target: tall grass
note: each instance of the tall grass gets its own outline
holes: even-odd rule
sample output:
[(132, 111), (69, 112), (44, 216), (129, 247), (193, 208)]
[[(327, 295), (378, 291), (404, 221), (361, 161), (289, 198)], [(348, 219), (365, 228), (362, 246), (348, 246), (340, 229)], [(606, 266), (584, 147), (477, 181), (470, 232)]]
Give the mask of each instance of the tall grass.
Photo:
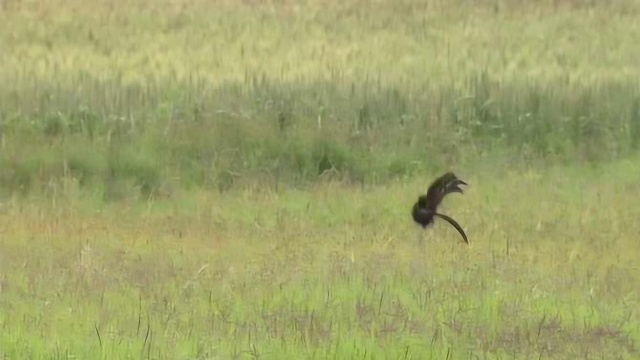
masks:
[(239, 182), (254, 181), (291, 184), (311, 182), (327, 171), (351, 182), (373, 184), (462, 161), (477, 162), (482, 155), (499, 151), (514, 163), (553, 162), (607, 162), (633, 154), (638, 145), (638, 86), (635, 47), (637, 5), (622, 2), (600, 5), (561, 2), (519, 6), (511, 2), (478, 2), (471, 6), (426, 2), (321, 4), (311, 2), (266, 4), (160, 2), (149, 8), (145, 2), (125, 5), (110, 1), (90, 8), (82, 3), (7, 3), (2, 28), (4, 49), (0, 77), (5, 85), (0, 93), (3, 150), (0, 162), (6, 170), (0, 180), (4, 191), (38, 189), (67, 175), (80, 179), (81, 183), (104, 188), (127, 182), (147, 195), (191, 186), (225, 189)]
[[(504, 160), (527, 165), (538, 163), (601, 163), (627, 157), (637, 150), (639, 116), (637, 87), (631, 83), (604, 84), (594, 88), (568, 85), (502, 84), (485, 74), (470, 82), (467, 91), (457, 91), (448, 87), (407, 90), (375, 84), (353, 86), (337, 83), (319, 82), (308, 84), (275, 84), (265, 81), (249, 85), (228, 85), (217, 89), (184, 85), (181, 97), (164, 107), (156, 97), (168, 89), (161, 89), (148, 96), (139, 87), (117, 104), (104, 98), (100, 101), (107, 110), (97, 105), (58, 106), (66, 103), (63, 90), (55, 103), (43, 101), (37, 112), (12, 113), (3, 120), (3, 152), (0, 160), (6, 171), (0, 180), (5, 188), (29, 190), (70, 175), (91, 186), (103, 185), (110, 181), (131, 180), (146, 193), (170, 188), (209, 187), (225, 188), (239, 181), (295, 184), (314, 180), (330, 169), (346, 180), (374, 184), (459, 162), (474, 162), (496, 152), (503, 154)], [(93, 95), (100, 91), (112, 85), (94, 87)], [(74, 88), (84, 93), (82, 82)], [(154, 99), (147, 104), (138, 97)]]

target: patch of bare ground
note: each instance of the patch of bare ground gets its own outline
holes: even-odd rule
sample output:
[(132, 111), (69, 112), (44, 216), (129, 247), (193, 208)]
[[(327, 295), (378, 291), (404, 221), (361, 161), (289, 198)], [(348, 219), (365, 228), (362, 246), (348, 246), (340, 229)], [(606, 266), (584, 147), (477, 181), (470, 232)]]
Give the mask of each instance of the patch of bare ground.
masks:
[(609, 359), (628, 358), (638, 358), (640, 354), (637, 343), (627, 334), (622, 330), (612, 325), (602, 325), (579, 327), (564, 326), (560, 317), (549, 318), (545, 316), (536, 324), (531, 324), (506, 326), (496, 330), (485, 326), (475, 326), (467, 327), (459, 321), (448, 323), (449, 328), (460, 335), (464, 334), (475, 337), (479, 349), (484, 353), (528, 354), (535, 353), (541, 358), (567, 358), (567, 356), (581, 356), (588, 358), (593, 355), (602, 356)]

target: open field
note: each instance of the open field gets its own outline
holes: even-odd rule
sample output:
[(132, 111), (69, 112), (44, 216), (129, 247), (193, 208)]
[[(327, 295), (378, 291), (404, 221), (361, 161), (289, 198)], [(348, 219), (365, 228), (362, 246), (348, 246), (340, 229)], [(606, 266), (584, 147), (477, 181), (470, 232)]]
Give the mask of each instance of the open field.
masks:
[(0, 345), (6, 358), (125, 358), (132, 357), (173, 358), (409, 358), (418, 359), (469, 358), (635, 358), (640, 353), (638, 243), (640, 211), (630, 194), (638, 191), (639, 177), (632, 161), (601, 169), (537, 172), (468, 175), (469, 191), (461, 197), (452, 196), (442, 209), (460, 221), (470, 236), (471, 246), (464, 245), (453, 228), (441, 222), (426, 234), (424, 243), (419, 244), (408, 213), (415, 194), (424, 188), (424, 181), (416, 180), (360, 191), (329, 183), (305, 191), (248, 189), (221, 194), (193, 193), (176, 202), (97, 205), (85, 199), (59, 199), (56, 205), (17, 201), (3, 204), (0, 219), (2, 232)]
[[(417, 1), (161, 1), (0, 0), (0, 334), (0, 359), (81, 358), (229, 359), (233, 358), (492, 359), (640, 358), (640, 210), (636, 195), (640, 190), (640, 46), (640, 6), (634, 1)], [(450, 169), (470, 184), (467, 192), (446, 199), (442, 211), (461, 222), (472, 243), (467, 247), (447, 223), (436, 223), (419, 243), (410, 215), (411, 205), (434, 177)]]

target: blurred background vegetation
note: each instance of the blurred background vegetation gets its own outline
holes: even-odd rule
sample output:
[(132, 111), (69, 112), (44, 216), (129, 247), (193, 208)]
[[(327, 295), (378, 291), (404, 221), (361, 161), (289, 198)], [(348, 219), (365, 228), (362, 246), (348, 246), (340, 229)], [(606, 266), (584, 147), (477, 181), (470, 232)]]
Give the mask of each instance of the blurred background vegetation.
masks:
[(110, 201), (128, 197), (171, 196), (177, 189), (208, 188), (223, 191), (240, 184), (300, 186), (329, 177), (357, 185), (377, 184), (451, 167), (504, 165), (514, 169), (574, 163), (600, 164), (635, 155), (640, 143), (640, 104), (639, 77), (640, 5), (634, 1), (518, 1), (514, 0), (398, 1), (174, 1), (42, 1), (3, 0), (0, 15), (0, 169), (0, 196), (63, 191), (70, 186), (85, 189)]

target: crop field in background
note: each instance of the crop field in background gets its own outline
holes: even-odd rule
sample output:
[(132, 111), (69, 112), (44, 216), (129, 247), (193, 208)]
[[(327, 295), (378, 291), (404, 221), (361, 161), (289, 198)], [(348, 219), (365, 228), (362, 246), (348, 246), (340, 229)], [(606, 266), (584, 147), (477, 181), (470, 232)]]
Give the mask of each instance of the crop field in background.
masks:
[[(640, 197), (640, 5), (635, 1), (598, 2), (577, 0), (329, 1), (119, 0), (0, 0), (0, 359), (247, 359), (630, 359), (640, 357)], [(435, 177), (450, 169), (471, 186), (445, 200), (441, 211), (457, 219), (470, 237), (468, 247), (448, 224), (438, 222), (420, 236), (410, 216), (411, 205)]]

